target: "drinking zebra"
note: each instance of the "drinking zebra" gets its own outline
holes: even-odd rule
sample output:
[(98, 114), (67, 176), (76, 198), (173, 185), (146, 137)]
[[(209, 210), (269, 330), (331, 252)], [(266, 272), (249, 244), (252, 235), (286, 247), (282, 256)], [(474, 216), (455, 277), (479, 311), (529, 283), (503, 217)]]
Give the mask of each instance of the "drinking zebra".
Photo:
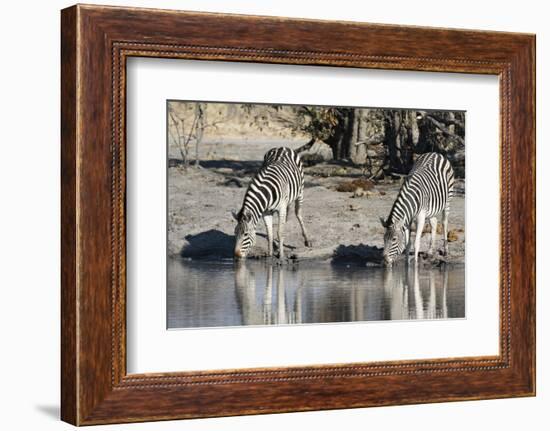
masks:
[(284, 226), (286, 221), (288, 209), (291, 203), (295, 202), (295, 214), (300, 224), (306, 247), (310, 247), (311, 243), (308, 239), (301, 211), (303, 201), (304, 179), (303, 166), (297, 153), (291, 149), (284, 147), (270, 149), (265, 155), (263, 164), (259, 171), (253, 179), (246, 192), (241, 210), (233, 215), (238, 222), (235, 231), (236, 241), (234, 255), (238, 258), (245, 258), (256, 239), (256, 229), (258, 221), (262, 218), (266, 226), (268, 241), (268, 255), (273, 256), (273, 214), (277, 212), (279, 216), (278, 233), (278, 240), (279, 258), (284, 258)]
[(391, 266), (396, 258), (406, 249), (406, 255), (408, 261), (411, 243), (410, 232), (412, 223), (416, 218), (416, 232), (414, 252), (414, 259), (417, 263), (421, 236), (426, 218), (431, 224), (431, 240), (428, 254), (433, 253), (437, 230), (437, 216), (442, 213), (444, 252), (445, 256), (448, 251), (447, 237), (448, 233), (448, 218), (454, 182), (454, 173), (450, 162), (443, 156), (437, 153), (425, 153), (418, 158), (401, 187), (387, 220), (380, 219), (385, 228), (384, 243), (384, 260), (387, 266)]

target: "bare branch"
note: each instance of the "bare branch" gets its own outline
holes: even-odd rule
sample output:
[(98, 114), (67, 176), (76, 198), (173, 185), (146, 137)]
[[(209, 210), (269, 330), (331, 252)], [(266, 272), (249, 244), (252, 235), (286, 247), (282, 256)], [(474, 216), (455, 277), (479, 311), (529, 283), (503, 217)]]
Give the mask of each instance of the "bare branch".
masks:
[[(177, 136), (176, 138), (170, 130), (170, 135), (177, 145), (183, 162), (187, 161), (187, 153), (182, 146), (182, 140), (184, 131), (183, 124), (183, 119), (180, 119), (175, 116), (172, 110), (169, 110), (169, 114), (170, 118), (174, 124), (176, 130)], [(181, 132), (180, 129), (180, 120), (181, 122)]]
[(310, 141), (302, 146), (295, 150), (296, 153), (300, 153), (306, 151), (307, 151), (312, 147), (315, 142), (315, 140), (313, 137)]
[(429, 117), (437, 121), (446, 125), (447, 126), (451, 125), (455, 125), (461, 127), (463, 130), (465, 127), (465, 123), (455, 118), (445, 118), (438, 116), (433, 113), (428, 113), (425, 111), (416, 111), (423, 117)]
[(429, 114), (426, 114), (422, 116), (426, 119), (438, 129), (446, 136), (450, 138), (463, 145), (465, 145), (465, 142), (463, 138), (449, 131), (444, 125)]
[(373, 136), (372, 136), (367, 139), (360, 141), (358, 141), (353, 145), (358, 146), (363, 145), (368, 146), (374, 144), (379, 144), (383, 142), (384, 140), (384, 135), (382, 134), (378, 134)]
[(199, 115), (195, 114), (192, 125), (189, 131), (189, 133), (187, 138), (184, 142), (184, 146), (187, 147), (190, 141), (193, 136), (193, 132), (196, 126), (198, 116)]

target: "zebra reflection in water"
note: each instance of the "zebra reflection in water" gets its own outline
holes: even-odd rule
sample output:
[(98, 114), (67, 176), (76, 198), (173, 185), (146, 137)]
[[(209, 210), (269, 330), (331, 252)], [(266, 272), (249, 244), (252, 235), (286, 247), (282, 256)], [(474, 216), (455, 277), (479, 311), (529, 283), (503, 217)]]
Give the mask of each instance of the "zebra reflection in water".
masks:
[[(316, 287), (315, 274), (306, 269), (300, 270), (272, 264), (267, 262), (263, 265), (247, 265), (246, 261), (240, 261), (235, 264), (234, 274), (236, 301), (242, 320), (242, 325), (273, 325), (389, 320), (432, 319), (444, 319), (448, 317), (447, 291), (448, 283), (448, 269), (444, 267), (440, 269), (421, 269), (417, 267), (389, 270), (383, 272), (383, 284), (379, 289), (366, 288), (364, 282), (365, 272), (347, 272), (348, 276), (341, 286), (319, 294), (323, 289)], [(377, 277), (381, 276), (380, 272), (376, 272), (373, 276)], [(308, 279), (308, 274), (312, 274), (312, 279)]]
[(451, 265), (439, 268), (428, 268), (420, 265), (416, 273), (412, 265), (399, 264), (390, 269), (342, 265), (323, 265), (303, 263), (296, 265), (279, 265), (269, 261), (244, 259), (237, 265), (232, 262), (222, 266), (207, 262), (196, 262), (169, 260), (170, 268), (167, 295), (167, 328), (227, 327), (232, 326), (255, 325), (299, 324), (418, 319), (449, 319), (465, 317), (464, 267)]
[[(285, 275), (288, 270), (281, 266), (273, 267), (270, 263), (265, 263), (265, 282), (261, 284), (261, 288), (257, 290), (257, 279), (256, 272), (248, 267), (245, 261), (236, 261), (235, 266), (235, 289), (238, 305), (241, 311), (242, 319), (242, 325), (265, 325), (302, 323), (302, 294), (303, 280), (301, 276), (297, 286), (293, 291), (293, 297), (288, 299), (288, 293), (285, 288)], [(275, 309), (273, 309), (273, 299), (274, 293), (276, 296)], [(276, 282), (274, 287), (274, 277)]]
[(448, 285), (448, 268), (421, 270), (416, 265), (405, 271), (386, 270), (384, 277), (384, 286), (386, 302), (389, 306), (387, 320), (429, 319), (446, 319), (448, 315), (447, 293)]

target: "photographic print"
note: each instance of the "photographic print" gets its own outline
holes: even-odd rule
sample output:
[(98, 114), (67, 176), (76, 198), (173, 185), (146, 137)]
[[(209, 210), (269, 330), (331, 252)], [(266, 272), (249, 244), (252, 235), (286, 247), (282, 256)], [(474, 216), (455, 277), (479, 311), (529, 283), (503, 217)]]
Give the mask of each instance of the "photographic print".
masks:
[(167, 329), (332, 323), (465, 318), (465, 112), (448, 110), (227, 103), (168, 100), (166, 112), (167, 136), (167, 256)]
[(61, 419), (74, 425), (92, 425), (471, 400), (536, 395), (536, 314), (535, 35), (501, 32), (182, 11), (76, 5), (61, 11), (61, 163)]

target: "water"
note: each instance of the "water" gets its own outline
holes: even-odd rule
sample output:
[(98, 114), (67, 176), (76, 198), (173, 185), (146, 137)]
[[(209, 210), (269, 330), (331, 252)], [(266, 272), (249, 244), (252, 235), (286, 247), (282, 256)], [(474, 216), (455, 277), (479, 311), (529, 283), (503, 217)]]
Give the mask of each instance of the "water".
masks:
[(455, 265), (451, 267), (408, 269), (404, 265), (389, 269), (360, 266), (332, 265), (328, 263), (302, 263), (291, 266), (280, 266), (267, 261), (249, 260), (236, 263), (232, 261), (212, 262), (170, 259), (168, 265), (167, 314), (167, 328), (223, 327), (228, 326), (328, 323), (342, 322), (465, 318), (464, 265)]

